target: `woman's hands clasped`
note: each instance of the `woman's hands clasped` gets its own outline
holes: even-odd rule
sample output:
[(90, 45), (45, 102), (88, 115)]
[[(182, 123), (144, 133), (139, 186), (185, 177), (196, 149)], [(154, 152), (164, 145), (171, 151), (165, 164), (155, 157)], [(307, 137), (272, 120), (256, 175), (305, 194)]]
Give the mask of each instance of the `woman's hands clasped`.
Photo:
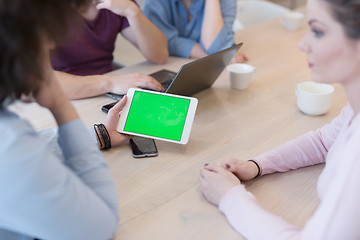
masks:
[(220, 166), (215, 164), (205, 164), (204, 168), (200, 170), (200, 183), (201, 189), (206, 199), (213, 204), (219, 206), (220, 200), (224, 197), (228, 190), (235, 186), (240, 184), (240, 181), (234, 174)]
[(239, 160), (235, 158), (227, 157), (220, 160), (219, 164), (205, 164), (204, 168), (200, 170), (200, 183), (201, 189), (206, 199), (210, 202), (216, 205), (219, 205), (220, 201), (232, 187), (241, 184), (241, 180), (242, 181), (250, 180), (256, 177), (258, 173), (258, 169), (256, 165), (252, 162)]

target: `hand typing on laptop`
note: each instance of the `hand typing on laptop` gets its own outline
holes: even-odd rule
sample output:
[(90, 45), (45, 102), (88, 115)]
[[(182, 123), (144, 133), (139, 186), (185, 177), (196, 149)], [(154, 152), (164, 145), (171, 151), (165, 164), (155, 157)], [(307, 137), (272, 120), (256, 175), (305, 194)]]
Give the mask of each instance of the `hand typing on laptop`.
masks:
[[(183, 65), (177, 73), (164, 69), (150, 74), (150, 76), (157, 80), (161, 84), (164, 89), (164, 92), (186, 96), (191, 96), (201, 91), (211, 87), (226, 66), (238, 52), (243, 43), (241, 43), (200, 59), (198, 59)], [(109, 96), (116, 99), (113, 94), (106, 94)], [(145, 89), (150, 89), (145, 87), (141, 87)]]

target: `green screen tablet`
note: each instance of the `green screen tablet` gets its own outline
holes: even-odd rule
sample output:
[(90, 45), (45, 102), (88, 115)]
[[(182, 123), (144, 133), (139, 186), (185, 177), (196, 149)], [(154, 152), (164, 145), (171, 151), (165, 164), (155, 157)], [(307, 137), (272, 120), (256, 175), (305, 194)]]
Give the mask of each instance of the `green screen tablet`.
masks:
[(120, 121), (118, 127), (118, 131), (128, 134), (135, 135), (184, 144), (188, 142), (189, 137), (198, 101), (194, 98), (176, 95), (138, 89), (129, 89), (127, 96), (128, 96), (128, 101), (121, 114)]

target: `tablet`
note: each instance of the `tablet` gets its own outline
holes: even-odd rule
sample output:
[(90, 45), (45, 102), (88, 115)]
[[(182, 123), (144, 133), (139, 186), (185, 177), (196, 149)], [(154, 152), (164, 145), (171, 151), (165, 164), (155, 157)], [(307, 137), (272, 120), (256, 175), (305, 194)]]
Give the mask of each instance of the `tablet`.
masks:
[(129, 88), (127, 95), (127, 102), (121, 113), (120, 119), (117, 130), (122, 133), (150, 138), (176, 143), (185, 144), (188, 142), (195, 114), (198, 101), (196, 98), (163, 93), (148, 90)]

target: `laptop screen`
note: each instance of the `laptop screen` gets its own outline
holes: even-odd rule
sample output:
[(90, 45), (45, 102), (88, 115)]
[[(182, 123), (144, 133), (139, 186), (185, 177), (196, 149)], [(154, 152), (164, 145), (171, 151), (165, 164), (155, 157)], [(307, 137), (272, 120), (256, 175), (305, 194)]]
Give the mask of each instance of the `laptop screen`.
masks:
[(213, 84), (231, 60), (235, 55), (242, 45), (241, 43), (231, 47), (218, 52), (207, 56), (203, 58), (195, 60), (182, 66), (181, 68), (168, 88), (165, 92), (175, 94), (183, 95), (187, 96), (191, 96), (212, 86)]

